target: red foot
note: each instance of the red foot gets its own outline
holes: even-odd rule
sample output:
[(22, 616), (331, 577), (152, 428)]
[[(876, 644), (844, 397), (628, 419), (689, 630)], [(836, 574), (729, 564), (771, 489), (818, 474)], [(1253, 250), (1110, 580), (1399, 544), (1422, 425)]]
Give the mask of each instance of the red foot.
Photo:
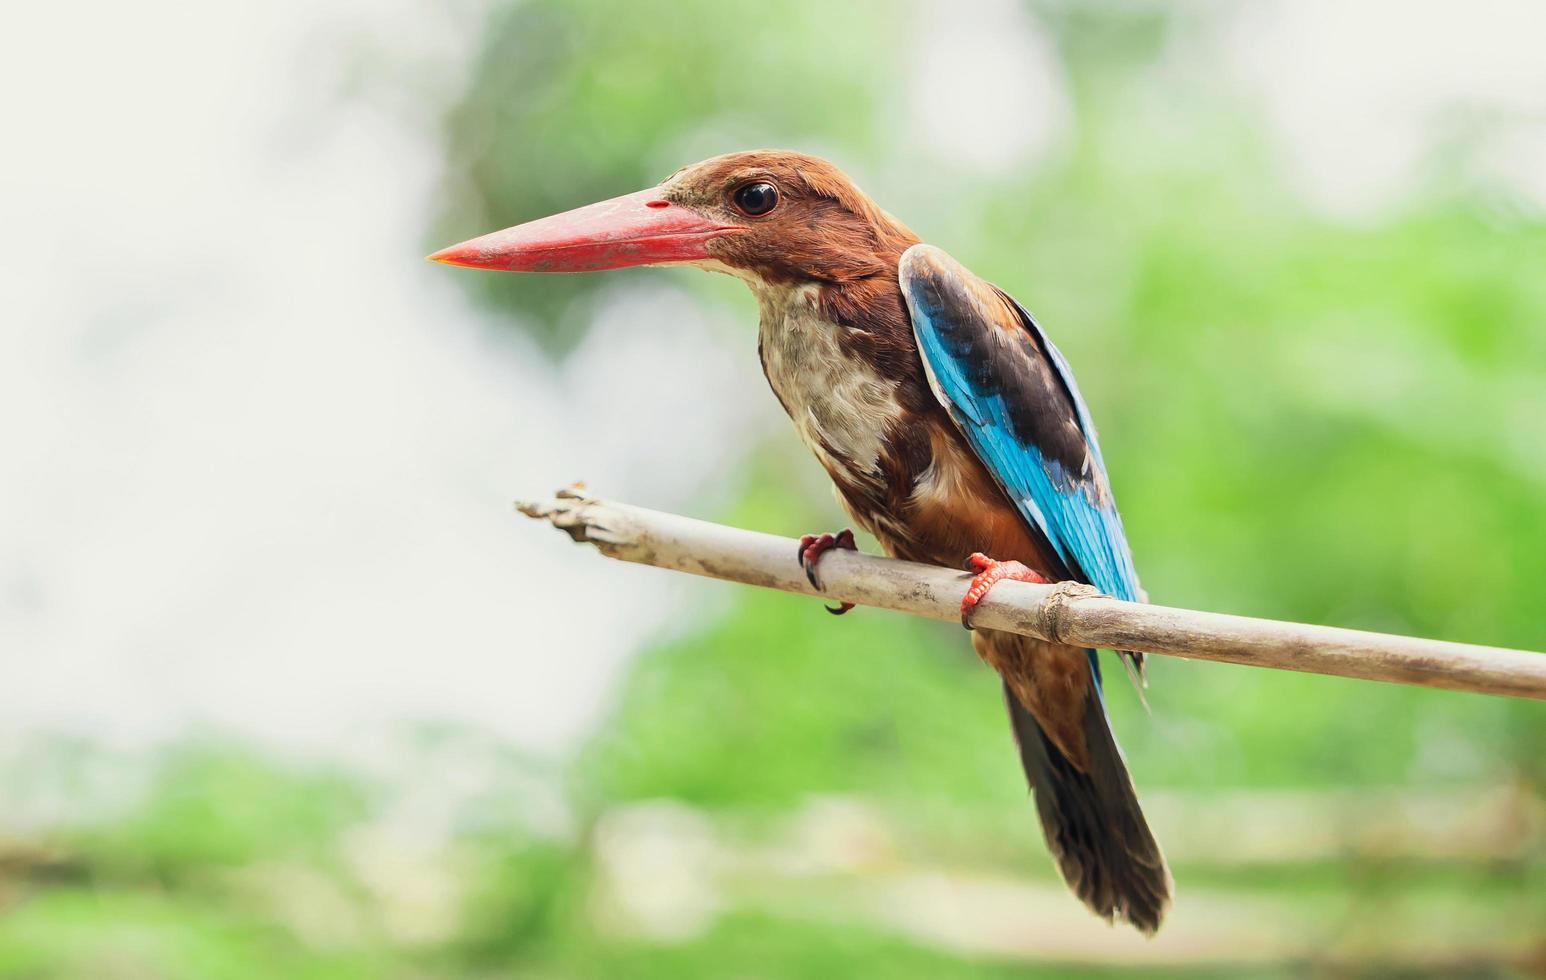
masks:
[(969, 630), (973, 629), (969, 619), (971, 612), (997, 582), (1008, 579), (1039, 584), (1050, 584), (1050, 580), (1017, 561), (997, 561), (979, 552), (971, 554), (966, 563), (967, 570), (974, 572), (974, 577), (961, 603), (961, 620), (963, 627)]
[[(822, 555), (835, 548), (847, 550), (857, 550), (853, 531), (846, 528), (834, 535), (829, 533), (817, 535), (808, 534), (801, 537), (797, 551), (797, 557), (811, 585), (818, 590), (822, 589), (816, 574), (816, 567)], [(854, 607), (854, 603), (842, 602), (838, 607), (826, 606), (827, 611), (835, 615), (840, 615), (847, 612)]]

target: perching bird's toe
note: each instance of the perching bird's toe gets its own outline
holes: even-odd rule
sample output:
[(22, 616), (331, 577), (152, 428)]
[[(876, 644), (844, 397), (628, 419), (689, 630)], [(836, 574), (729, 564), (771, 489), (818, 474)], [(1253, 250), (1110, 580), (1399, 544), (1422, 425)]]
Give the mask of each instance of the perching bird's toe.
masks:
[(1018, 561), (998, 561), (979, 552), (971, 554), (966, 563), (966, 569), (975, 574), (961, 602), (961, 621), (964, 628), (971, 630), (970, 614), (996, 583), (1005, 579), (1041, 584), (1050, 584), (1049, 580)]
[[(826, 533), (816, 535), (808, 534), (801, 536), (796, 555), (812, 588), (819, 590), (823, 588), (818, 579), (816, 571), (819, 560), (827, 552), (834, 549), (857, 550), (854, 534), (851, 528), (846, 528), (836, 534)], [(853, 606), (849, 603), (844, 603), (841, 609), (827, 608), (836, 614), (841, 614)]]

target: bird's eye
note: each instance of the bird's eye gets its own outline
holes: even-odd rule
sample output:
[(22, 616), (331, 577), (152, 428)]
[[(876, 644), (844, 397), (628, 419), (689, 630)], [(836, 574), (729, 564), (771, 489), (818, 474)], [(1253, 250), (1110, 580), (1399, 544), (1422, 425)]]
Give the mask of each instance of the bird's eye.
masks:
[(770, 183), (759, 181), (742, 186), (734, 192), (733, 199), (736, 208), (748, 216), (756, 217), (766, 214), (774, 208), (778, 201), (778, 190)]

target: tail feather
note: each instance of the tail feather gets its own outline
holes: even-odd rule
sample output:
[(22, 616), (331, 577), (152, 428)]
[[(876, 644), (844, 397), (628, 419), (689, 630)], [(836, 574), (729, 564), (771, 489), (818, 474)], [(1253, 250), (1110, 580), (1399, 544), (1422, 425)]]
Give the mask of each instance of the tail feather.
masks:
[(1078, 770), (1045, 735), (1040, 726), (1006, 685), (1004, 693), (1023, 768), (1033, 792), (1048, 847), (1069, 887), (1093, 912), (1109, 920), (1124, 919), (1147, 935), (1156, 932), (1170, 903), (1173, 883), (1161, 850), (1149, 829), (1098, 694), (1092, 692), (1086, 703), (1083, 729), (1089, 753), (1089, 773)]

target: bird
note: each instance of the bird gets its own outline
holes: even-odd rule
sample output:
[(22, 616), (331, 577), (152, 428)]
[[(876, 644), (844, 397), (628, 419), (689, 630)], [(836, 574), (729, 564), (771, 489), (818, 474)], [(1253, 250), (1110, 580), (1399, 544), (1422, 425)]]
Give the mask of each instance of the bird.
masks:
[[(1028, 309), (883, 210), (835, 165), (819, 157), (779, 149), (722, 154), (680, 169), (653, 187), (474, 238), (428, 256), (434, 261), (479, 269), (544, 273), (588, 272), (647, 265), (684, 265), (734, 276), (749, 286), (759, 309), (758, 352), (767, 382), (802, 440), (828, 474), (841, 507), (894, 558), (960, 567), (974, 573), (960, 604), (963, 626), (996, 582), (1080, 582), (1121, 599), (1145, 602), (1090, 415), (1069, 364)], [(1141, 807), (1107, 712), (1096, 651), (983, 628), (970, 634), (974, 650), (1000, 677), (1011, 728), (1050, 854), (1070, 890), (1096, 915), (1152, 936), (1172, 904), (1173, 878)], [(818, 591), (820, 559), (829, 550), (856, 548), (853, 530), (802, 536), (796, 557)], [(1133, 678), (1142, 684), (1143, 652), (1118, 651)]]

